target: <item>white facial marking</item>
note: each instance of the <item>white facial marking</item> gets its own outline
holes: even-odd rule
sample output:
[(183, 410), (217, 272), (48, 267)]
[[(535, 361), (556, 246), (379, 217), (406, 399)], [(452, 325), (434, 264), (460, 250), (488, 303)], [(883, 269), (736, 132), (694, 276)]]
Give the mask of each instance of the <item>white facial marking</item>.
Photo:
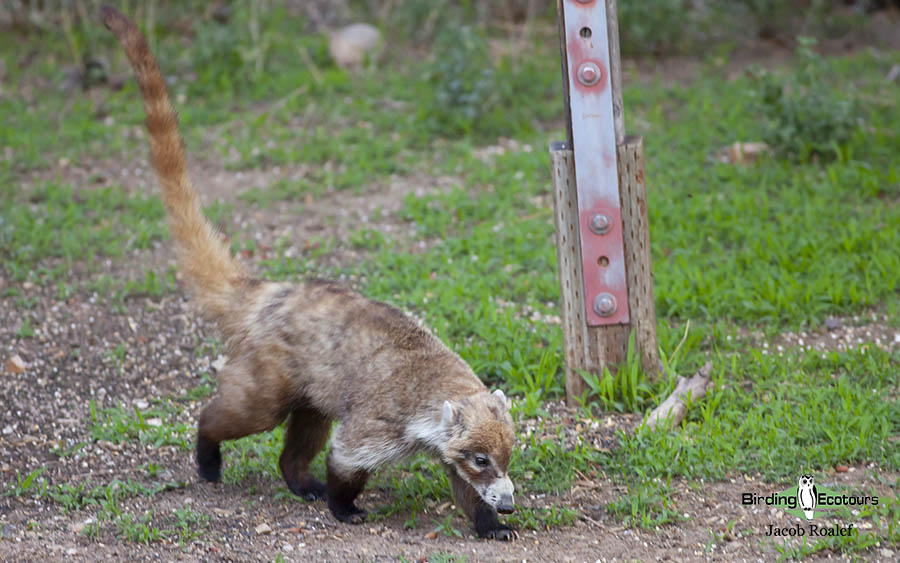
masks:
[(511, 498), (514, 491), (514, 486), (508, 475), (504, 475), (485, 486), (481, 486), (482, 490), (476, 489), (485, 501), (495, 509), (502, 498), (508, 494)]
[(509, 474), (505, 474), (492, 482), (487, 484), (481, 483), (470, 483), (483, 500), (495, 509), (503, 497), (508, 495), (512, 497), (514, 490), (514, 485), (508, 475)]

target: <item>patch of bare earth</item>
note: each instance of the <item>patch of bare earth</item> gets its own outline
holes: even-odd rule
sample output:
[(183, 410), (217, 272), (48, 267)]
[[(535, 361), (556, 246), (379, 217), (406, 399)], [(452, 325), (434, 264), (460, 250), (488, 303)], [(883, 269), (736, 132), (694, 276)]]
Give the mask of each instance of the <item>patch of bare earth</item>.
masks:
[(842, 317), (827, 317), (823, 323), (802, 330), (788, 331), (768, 337), (763, 331), (740, 327), (737, 332), (741, 338), (746, 338), (751, 345), (761, 349), (762, 353), (780, 355), (792, 351), (818, 352), (823, 354), (830, 351), (844, 352), (873, 347), (887, 351), (900, 350), (900, 329), (895, 318), (887, 314), (874, 310), (861, 314)]

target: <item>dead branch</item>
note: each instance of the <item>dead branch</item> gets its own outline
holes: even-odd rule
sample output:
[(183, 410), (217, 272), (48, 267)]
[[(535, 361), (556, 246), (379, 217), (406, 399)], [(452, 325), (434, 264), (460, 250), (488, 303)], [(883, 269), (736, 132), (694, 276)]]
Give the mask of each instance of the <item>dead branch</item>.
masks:
[(676, 427), (685, 417), (689, 400), (695, 403), (705, 396), (710, 380), (712, 364), (708, 361), (695, 375), (689, 378), (678, 376), (676, 386), (672, 393), (655, 409), (645, 418), (644, 425), (653, 431), (661, 424), (667, 425), (669, 429)]

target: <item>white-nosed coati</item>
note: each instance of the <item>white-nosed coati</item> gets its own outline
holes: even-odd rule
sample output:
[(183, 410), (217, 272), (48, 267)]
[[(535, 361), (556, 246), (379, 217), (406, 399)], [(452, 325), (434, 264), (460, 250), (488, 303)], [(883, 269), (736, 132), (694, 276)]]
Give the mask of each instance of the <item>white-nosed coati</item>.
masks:
[[(437, 454), (447, 470), (457, 503), (473, 522), (478, 536), (508, 540), (517, 537), (516, 531), (500, 523), (497, 514), (514, 511), (513, 486), (507, 472), (515, 437), (508, 402), (500, 390), (490, 393), (466, 363), (440, 341), (396, 309), (365, 298), (333, 282), (316, 280), (298, 284), (267, 282), (252, 278), (233, 257), (203, 213), (187, 173), (184, 149), (164, 79), (139, 29), (113, 7), (102, 7), (103, 22), (117, 37), (133, 66), (144, 104), (152, 161), (160, 182), (171, 233), (178, 246), (180, 267), (204, 312), (216, 321), (227, 342), (228, 362), (220, 372), (217, 392), (200, 415), (196, 456), (200, 476), (209, 481), (219, 481), (221, 469), (220, 442), (270, 430), (287, 419), (280, 469), (292, 493), (310, 499), (326, 498), (334, 517), (344, 522), (360, 523), (367, 514), (354, 503), (372, 471), (420, 450)], [(324, 446), (333, 421), (337, 421), (327, 462), (327, 483), (323, 484), (309, 473), (310, 462)]]

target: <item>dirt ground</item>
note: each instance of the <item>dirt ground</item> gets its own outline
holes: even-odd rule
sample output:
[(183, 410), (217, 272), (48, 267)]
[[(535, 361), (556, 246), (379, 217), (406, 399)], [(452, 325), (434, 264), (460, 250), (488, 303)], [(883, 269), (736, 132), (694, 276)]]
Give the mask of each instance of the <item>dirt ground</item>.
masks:
[[(507, 543), (475, 539), (464, 519), (455, 516), (453, 524), (465, 537), (434, 534), (433, 523), (450, 513), (449, 503), (431, 507), (414, 529), (404, 529), (405, 514), (353, 527), (336, 521), (321, 502), (287, 503), (274, 497), (280, 483), (259, 478), (248, 484), (214, 485), (199, 481), (190, 452), (171, 446), (157, 448), (132, 442), (120, 444), (91, 440), (91, 399), (101, 408), (123, 403), (139, 405), (157, 398), (180, 394), (202, 383), (198, 373), (209, 368), (217, 358), (197, 353), (205, 338), (214, 335), (214, 329), (197, 315), (181, 291), (159, 299), (136, 297), (126, 300), (121, 312), (100, 296), (79, 294), (60, 302), (54, 289), (24, 283), (17, 287), (37, 304), (28, 313), (37, 321), (33, 339), (15, 338), (24, 316), (14, 297), (0, 297), (0, 367), (15, 355), (24, 361), (24, 371), (4, 370), (0, 378), (0, 483), (4, 488), (16, 482), (16, 476), (46, 466), (43, 476), (51, 483), (105, 483), (132, 478), (147, 484), (172, 481), (179, 485), (149, 497), (135, 496), (125, 500), (121, 509), (140, 515), (151, 509), (160, 516), (186, 506), (210, 516), (207, 533), (183, 546), (172, 540), (146, 544), (123, 541), (107, 529), (95, 540), (82, 533), (97, 517), (92, 506), (66, 514), (50, 499), (0, 497), (0, 561), (226, 561), (275, 560), (280, 553), (286, 561), (355, 561), (418, 560), (442, 553), (468, 556), (469, 561), (766, 561), (776, 559), (775, 539), (765, 535), (769, 525), (790, 526), (797, 520), (780, 510), (740, 505), (740, 493), (749, 490), (765, 495), (786, 487), (756, 482), (753, 476), (735, 475), (728, 481), (697, 484), (674, 481), (676, 508), (684, 520), (655, 530), (624, 528), (605, 508), (626, 491), (601, 473), (583, 477), (564, 495), (519, 496), (519, 505), (541, 508), (563, 503), (580, 514), (573, 526), (524, 532), (518, 541)], [(453, 178), (402, 178), (361, 195), (331, 194), (299, 204), (277, 204), (265, 210), (250, 208), (235, 198), (244, 186), (265, 185), (269, 178), (304, 173), (300, 170), (226, 172), (219, 162), (192, 161), (193, 176), (204, 179), (204, 199), (219, 197), (235, 204), (234, 226), (249, 225), (264, 247), (285, 235), (299, 245), (313, 236), (335, 236), (337, 249), (326, 257), (336, 265), (347, 264), (359, 257), (342, 236), (344, 224), (366, 222), (396, 238), (410, 227), (397, 222), (389, 212), (410, 191), (452, 187)], [(879, 346), (899, 346), (900, 335), (876, 318), (839, 319), (822, 335), (786, 334), (768, 344), (771, 348), (813, 345), (817, 350), (877, 334)], [(98, 170), (137, 191), (155, 185), (143, 163), (123, 172), (116, 162), (79, 163), (59, 163), (45, 172), (83, 187)], [(171, 248), (164, 246), (101, 265), (100, 273), (131, 280), (149, 264), (158, 264), (162, 272), (174, 259)], [(875, 466), (858, 467), (831, 474), (826, 482), (889, 493), (883, 482), (900, 478)], [(635, 417), (622, 417), (583, 427), (583, 435), (597, 446), (608, 447), (614, 429), (635, 425)], [(360, 503), (370, 509), (393, 502), (391, 491), (369, 488)], [(872, 561), (893, 561), (900, 555), (878, 545), (864, 555)], [(559, 405), (552, 408), (554, 423), (574, 427), (574, 413)], [(86, 440), (88, 444), (78, 455), (59, 457), (54, 450)], [(120, 367), (108, 353), (123, 342), (128, 353)], [(161, 475), (150, 479), (140, 467), (149, 462), (165, 468)], [(678, 81), (693, 72), (687, 64), (669, 78)], [(809, 560), (842, 558), (826, 550)], [(387, 211), (376, 221), (370, 217), (378, 206)], [(202, 404), (190, 403), (193, 423)], [(0, 293), (11, 283), (0, 277)]]

